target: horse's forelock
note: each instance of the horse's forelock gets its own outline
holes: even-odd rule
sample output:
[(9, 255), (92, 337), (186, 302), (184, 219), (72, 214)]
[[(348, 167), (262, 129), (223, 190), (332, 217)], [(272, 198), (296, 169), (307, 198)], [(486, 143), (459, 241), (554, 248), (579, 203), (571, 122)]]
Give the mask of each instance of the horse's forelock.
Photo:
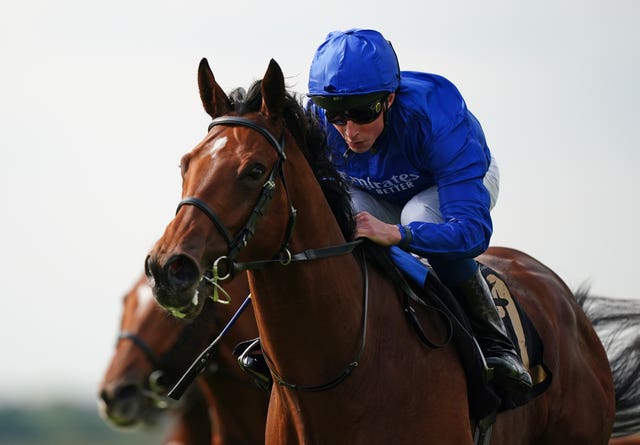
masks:
[[(325, 131), (312, 113), (306, 112), (299, 97), (295, 94), (287, 91), (285, 95), (285, 100), (282, 115), (286, 125), (311, 167), (339, 224), (346, 239), (351, 239), (355, 231), (355, 226), (350, 199), (345, 181), (335, 168), (329, 158), (330, 150), (328, 145)], [(259, 112), (262, 104), (261, 81), (256, 81), (246, 90), (242, 88), (236, 88), (229, 95), (235, 113), (242, 115), (254, 112)]]

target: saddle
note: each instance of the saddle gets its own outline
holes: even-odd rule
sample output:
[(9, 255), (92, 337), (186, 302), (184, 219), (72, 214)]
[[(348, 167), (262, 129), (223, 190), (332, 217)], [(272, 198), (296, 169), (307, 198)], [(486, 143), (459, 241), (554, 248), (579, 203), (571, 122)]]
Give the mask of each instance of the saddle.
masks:
[[(537, 330), (499, 273), (484, 264), (479, 264), (481, 272), (488, 284), (500, 315), (517, 352), (531, 375), (533, 382), (532, 390), (528, 394), (516, 395), (501, 392), (499, 388), (495, 388), (487, 377), (487, 370), (483, 354), (473, 335), (471, 324), (466, 313), (449, 290), (433, 295), (427, 295), (424, 291), (425, 284), (429, 279), (437, 290), (444, 287), (426, 261), (393, 246), (390, 250), (390, 255), (401, 276), (409, 281), (410, 291), (401, 285), (405, 292), (415, 292), (414, 296), (409, 299), (410, 305), (430, 304), (442, 312), (452, 322), (453, 340), (458, 351), (468, 380), (470, 412), (475, 419), (482, 419), (497, 413), (522, 406), (545, 391), (551, 383), (552, 373), (543, 360), (544, 346)], [(413, 323), (419, 337), (423, 336), (417, 326)]]
[[(545, 391), (551, 383), (552, 373), (543, 361), (544, 346), (536, 329), (500, 275), (488, 266), (480, 264), (481, 272), (487, 281), (508, 333), (530, 374), (533, 380), (533, 389), (527, 394), (516, 396), (502, 393), (488, 381), (486, 364), (482, 352), (474, 338), (469, 320), (451, 292), (440, 292), (437, 297), (425, 294), (424, 287), (428, 280), (438, 288), (445, 289), (426, 261), (393, 246), (382, 254), (379, 249), (373, 248), (368, 257), (381, 268), (390, 274), (392, 280), (403, 293), (403, 305), (409, 321), (419, 338), (430, 347), (440, 347), (430, 342), (425, 335), (415, 314), (415, 306), (423, 305), (438, 310), (450, 322), (452, 339), (459, 353), (468, 381), (470, 414), (477, 419), (483, 419), (502, 411), (512, 409), (525, 404)], [(233, 352), (242, 368), (251, 376), (254, 383), (263, 390), (270, 392), (273, 381), (262, 351), (259, 337), (238, 344)]]

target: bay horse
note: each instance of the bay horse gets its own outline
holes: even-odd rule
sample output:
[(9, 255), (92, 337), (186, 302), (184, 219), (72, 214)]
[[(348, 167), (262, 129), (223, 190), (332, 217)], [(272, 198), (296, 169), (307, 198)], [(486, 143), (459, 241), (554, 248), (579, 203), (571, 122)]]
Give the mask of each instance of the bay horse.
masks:
[[(264, 354), (275, 382), (271, 391), (265, 435), (266, 444), (403, 444), (428, 443), (463, 445), (474, 443), (465, 374), (454, 344), (442, 341), (442, 348), (427, 349), (407, 322), (400, 303), (401, 295), (385, 271), (369, 262), (367, 242), (351, 241), (353, 218), (344, 181), (327, 160), (326, 136), (295, 95), (286, 91), (282, 69), (272, 59), (262, 80), (253, 84), (243, 100), (227, 96), (217, 83), (206, 59), (202, 59), (198, 71), (199, 92), (204, 108), (213, 120), (204, 139), (181, 158), (182, 198), (176, 214), (145, 259), (145, 270), (158, 302), (175, 314), (194, 315), (199, 304), (198, 290), (204, 277), (221, 279), (239, 270), (247, 270), (254, 311)], [(491, 444), (607, 444), (614, 417), (614, 389), (606, 354), (592, 326), (565, 283), (550, 269), (521, 251), (493, 247), (480, 259), (501, 274), (539, 331), (545, 345), (544, 358), (554, 377), (547, 391), (524, 406), (498, 414)], [(447, 322), (439, 311), (417, 308), (429, 337), (446, 340)], [(429, 273), (424, 292), (433, 295), (447, 290)]]
[(148, 427), (154, 424), (161, 413), (171, 412), (172, 424), (162, 443), (168, 444), (201, 445), (254, 445), (264, 443), (264, 429), (269, 395), (256, 387), (238, 365), (231, 352), (236, 343), (257, 336), (257, 331), (253, 315), (249, 313), (237, 322), (224, 340), (220, 342), (214, 358), (179, 403), (165, 397), (167, 390), (175, 384), (196, 357), (216, 336), (248, 293), (247, 277), (243, 274), (224, 286), (231, 301), (227, 306), (209, 301), (203, 304), (201, 316), (193, 320), (180, 320), (170, 315), (154, 300), (144, 273), (125, 295), (117, 345), (99, 388), (99, 408), (102, 418), (120, 430), (140, 426)]
[(635, 435), (623, 436), (618, 437), (610, 439), (609, 445), (640, 445), (640, 435), (638, 434), (633, 434)]

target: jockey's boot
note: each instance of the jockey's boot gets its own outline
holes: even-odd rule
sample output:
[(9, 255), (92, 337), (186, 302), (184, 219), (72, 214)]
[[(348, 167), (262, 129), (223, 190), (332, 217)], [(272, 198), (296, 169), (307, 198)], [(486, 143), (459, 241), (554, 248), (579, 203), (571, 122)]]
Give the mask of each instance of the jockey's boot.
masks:
[(513, 394), (523, 394), (532, 389), (532, 379), (523, 364), (511, 340), (507, 334), (506, 329), (495, 305), (489, 287), (479, 269), (470, 279), (450, 289), (466, 310), (476, 337), (483, 351), (488, 368), (493, 368), (493, 378), (496, 385)]

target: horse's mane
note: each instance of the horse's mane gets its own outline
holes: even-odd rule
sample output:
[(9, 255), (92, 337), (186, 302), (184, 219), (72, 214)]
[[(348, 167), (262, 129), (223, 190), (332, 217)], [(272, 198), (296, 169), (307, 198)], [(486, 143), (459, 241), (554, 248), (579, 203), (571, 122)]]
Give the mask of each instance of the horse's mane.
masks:
[[(285, 95), (285, 103), (283, 113), (285, 123), (312, 168), (345, 238), (351, 240), (355, 232), (355, 221), (350, 198), (346, 181), (335, 168), (329, 157), (331, 151), (327, 141), (326, 132), (318, 120), (316, 114), (305, 109), (299, 96), (287, 91)], [(378, 270), (382, 274), (388, 276), (396, 287), (400, 287), (399, 280), (403, 279), (390, 257), (388, 248), (380, 246), (366, 239), (363, 245), (365, 255)], [(261, 88), (261, 81), (259, 80), (252, 84), (247, 92), (242, 88), (236, 88), (229, 95), (234, 111), (240, 115), (259, 111), (262, 104)], [(424, 286), (425, 295), (437, 295), (447, 291), (445, 287), (434, 278), (433, 274), (428, 274), (428, 279)]]
[(588, 289), (583, 286), (574, 293), (577, 300), (587, 316), (591, 321), (607, 352), (614, 379), (616, 406), (616, 415), (614, 427), (614, 435), (623, 435), (638, 429), (640, 421), (640, 368), (640, 333), (637, 328), (640, 323), (640, 300), (611, 298), (590, 295)]
[[(299, 96), (291, 92), (285, 92), (285, 101), (283, 113), (286, 127), (291, 133), (310, 165), (320, 185), (345, 238), (350, 241), (355, 231), (355, 221), (346, 182), (333, 165), (329, 157), (330, 151), (327, 141), (326, 134), (314, 114), (306, 111)], [(247, 91), (240, 87), (228, 94), (235, 112), (241, 115), (246, 113), (259, 111), (262, 103), (261, 88), (261, 81), (255, 81)]]

